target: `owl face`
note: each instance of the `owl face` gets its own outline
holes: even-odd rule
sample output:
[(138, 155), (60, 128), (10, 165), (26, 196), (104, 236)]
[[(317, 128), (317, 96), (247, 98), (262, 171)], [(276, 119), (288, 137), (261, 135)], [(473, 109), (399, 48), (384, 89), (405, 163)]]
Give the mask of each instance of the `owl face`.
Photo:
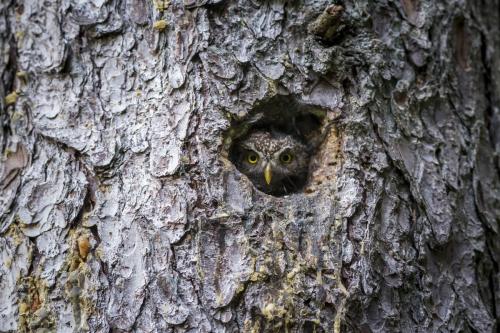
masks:
[(238, 151), (237, 160), (238, 169), (248, 177), (258, 189), (266, 193), (279, 195), (288, 193), (298, 189), (303, 185), (307, 177), (309, 158), (307, 151), (307, 147), (297, 139), (290, 135), (274, 131), (257, 131), (250, 134), (245, 140), (241, 141), (237, 147)]

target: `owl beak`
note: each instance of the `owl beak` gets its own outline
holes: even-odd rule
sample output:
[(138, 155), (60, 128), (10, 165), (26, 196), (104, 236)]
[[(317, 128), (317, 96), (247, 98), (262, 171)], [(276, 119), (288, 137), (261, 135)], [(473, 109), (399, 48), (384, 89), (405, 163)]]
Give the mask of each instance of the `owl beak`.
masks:
[(268, 162), (264, 170), (264, 177), (267, 184), (268, 185), (270, 185), (272, 178), (271, 166)]

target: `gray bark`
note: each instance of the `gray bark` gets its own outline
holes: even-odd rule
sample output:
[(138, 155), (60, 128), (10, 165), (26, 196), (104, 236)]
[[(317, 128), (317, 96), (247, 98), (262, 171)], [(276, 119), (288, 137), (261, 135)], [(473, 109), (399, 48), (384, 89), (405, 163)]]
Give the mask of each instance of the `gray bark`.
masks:
[[(329, 0), (292, 1), (150, 0), (60, 0), (40, 1), (4, 0), (0, 5), (1, 80), (0, 175), (0, 332), (499, 332), (500, 307), (500, 129), (500, 4), (494, 0), (456, 0), (346, 1), (333, 9)], [(277, 97), (322, 113), (321, 142), (312, 161), (308, 184), (304, 190), (281, 198), (259, 193), (228, 159), (227, 147), (258, 110), (272, 109)]]

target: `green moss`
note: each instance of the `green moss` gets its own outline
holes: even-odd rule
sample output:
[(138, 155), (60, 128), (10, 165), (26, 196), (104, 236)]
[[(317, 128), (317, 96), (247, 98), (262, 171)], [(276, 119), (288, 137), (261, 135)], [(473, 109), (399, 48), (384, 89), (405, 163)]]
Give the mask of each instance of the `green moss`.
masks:
[(18, 94), (15, 90), (14, 92), (13, 92), (9, 94), (5, 97), (5, 104), (7, 105), (11, 105), (15, 104), (19, 95)]
[(170, 0), (153, 0), (153, 4), (156, 10), (162, 12), (169, 7), (170, 4)]
[(165, 30), (168, 25), (167, 21), (162, 19), (162, 20), (155, 21), (153, 24), (153, 28), (156, 30), (161, 31)]
[(18, 305), (18, 332), (46, 331), (51, 332), (55, 330), (55, 318), (47, 302), (47, 285), (41, 278), (31, 276), (20, 279), (20, 289), (25, 290), (25, 292), (19, 300)]

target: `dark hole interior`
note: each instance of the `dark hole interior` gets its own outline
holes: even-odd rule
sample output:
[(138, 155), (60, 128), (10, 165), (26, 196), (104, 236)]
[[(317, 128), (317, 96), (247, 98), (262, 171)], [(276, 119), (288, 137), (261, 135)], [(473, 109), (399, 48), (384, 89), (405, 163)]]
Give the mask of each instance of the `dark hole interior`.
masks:
[[(265, 193), (277, 196), (281, 196), (301, 191), (307, 182), (309, 170), (309, 161), (314, 152), (321, 141), (321, 130), (326, 111), (318, 107), (300, 103), (294, 98), (290, 96), (277, 96), (260, 104), (244, 119), (234, 121), (227, 135), (230, 146), (228, 150), (228, 156), (237, 169), (249, 178), (257, 189)], [(267, 163), (272, 171), (272, 180), (268, 184), (265, 172)], [(277, 152), (272, 157), (265, 154), (268, 150)], [(257, 150), (259, 157), (255, 162), (254, 150)], [(259, 148), (248, 149), (249, 143)], [(269, 142), (262, 138), (270, 137)], [(293, 142), (288, 145), (282, 142)], [(273, 150), (275, 145), (277, 150)]]
[(315, 323), (312, 321), (305, 321), (302, 328), (302, 332), (307, 333), (318, 333), (323, 332), (323, 329)]

